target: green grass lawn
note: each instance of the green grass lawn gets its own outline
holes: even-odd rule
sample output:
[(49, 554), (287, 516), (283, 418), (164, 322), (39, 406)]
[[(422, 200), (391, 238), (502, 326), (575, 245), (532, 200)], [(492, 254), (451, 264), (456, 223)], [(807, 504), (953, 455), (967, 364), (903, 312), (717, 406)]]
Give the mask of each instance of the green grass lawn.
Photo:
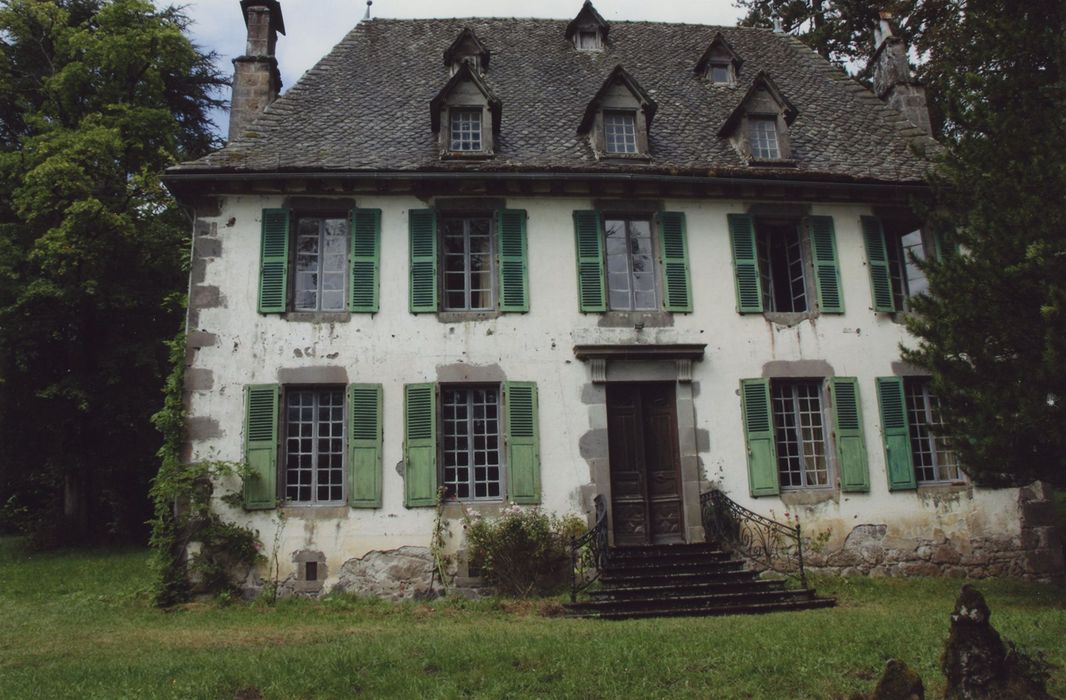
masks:
[[(0, 698), (323, 698), (360, 696), (654, 698), (833, 698), (872, 688), (886, 660), (895, 656), (918, 668), (934, 698), (943, 691), (937, 666), (959, 580), (819, 579), (819, 591), (839, 598), (837, 609), (748, 617), (605, 622), (542, 616), (538, 604), (492, 601), (396, 605), (349, 598), (282, 601), (275, 606), (202, 604), (164, 613), (149, 606), (147, 553), (137, 550), (26, 554), (11, 540), (0, 540)], [(979, 583), (991, 606), (996, 627), (1026, 650), (1040, 650), (1056, 665), (1050, 691), (1066, 696), (1066, 589), (1004, 581)]]

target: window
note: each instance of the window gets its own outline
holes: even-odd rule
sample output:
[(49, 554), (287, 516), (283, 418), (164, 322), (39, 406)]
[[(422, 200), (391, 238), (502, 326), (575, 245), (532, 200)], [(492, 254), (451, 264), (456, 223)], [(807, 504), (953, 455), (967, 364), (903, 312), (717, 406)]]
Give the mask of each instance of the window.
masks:
[(450, 109), (450, 128), (451, 132), (450, 145), (450, 150), (456, 152), (479, 152), (483, 150), (482, 139), (482, 109)]
[(709, 69), (709, 74), (713, 83), (718, 84), (730, 84), (732, 81), (732, 67), (730, 63), (726, 62), (715, 62), (710, 64)]
[(646, 219), (619, 219), (607, 218), (605, 222), (605, 242), (609, 309), (614, 310), (655, 310), (659, 308), (656, 289), (655, 266), (650, 221)]
[(772, 392), (774, 435), (781, 488), (818, 488), (830, 486), (826, 423), (823, 412), (821, 379), (798, 381), (774, 381), (771, 386)]
[(495, 310), (494, 287), (494, 237), (492, 233), (492, 219), (488, 217), (442, 217), (441, 226), (443, 241), (444, 273), (444, 310)]
[(950, 439), (943, 434), (939, 399), (931, 391), (929, 378), (907, 378), (904, 382), (904, 387), (910, 436), (911, 452), (917, 483), (955, 482), (960, 480), (960, 471), (957, 455), (949, 446)]
[(592, 51), (599, 50), (600, 46), (599, 33), (595, 31), (578, 31), (576, 38), (576, 45), (579, 50)]
[(605, 148), (608, 154), (637, 154), (636, 121), (635, 112), (605, 111), (603, 116), (604, 122)]
[(284, 483), (283, 496), (288, 502), (309, 504), (340, 503), (344, 502), (344, 391), (338, 389), (291, 390), (286, 392), (285, 400)]
[(498, 387), (472, 387), (444, 386), (442, 390), (442, 447), (443, 467), (442, 482), (447, 497), (465, 500), (500, 499), (503, 492), (501, 481), (500, 418), (500, 401)]
[(349, 224), (344, 218), (301, 217), (298, 221), (295, 258), (294, 309), (298, 311), (343, 311), (346, 307), (346, 285), (348, 258)]
[(756, 225), (756, 237), (760, 275), (762, 280), (763, 302), (766, 311), (777, 312), (804, 312), (808, 310), (807, 260), (800, 227), (795, 223), (780, 223), (759, 221)]
[(754, 116), (749, 118), (751, 156), (754, 160), (781, 160), (781, 154), (778, 141), (776, 117)]
[(923, 242), (922, 231), (918, 229), (900, 232), (897, 227), (886, 225), (885, 229), (887, 258), (892, 285), (893, 298), (896, 310), (906, 309), (906, 300), (915, 295), (925, 292), (928, 288), (928, 281), (925, 274), (919, 267), (915, 259), (923, 262), (926, 258), (925, 248)]
[(409, 384), (404, 387), (404, 486), (406, 507), (426, 507), (436, 505), (440, 488), (447, 497), (466, 501), (503, 500), (524, 504), (534, 504), (540, 501), (540, 468), (538, 438), (537, 388), (534, 383), (508, 381), (501, 384)]

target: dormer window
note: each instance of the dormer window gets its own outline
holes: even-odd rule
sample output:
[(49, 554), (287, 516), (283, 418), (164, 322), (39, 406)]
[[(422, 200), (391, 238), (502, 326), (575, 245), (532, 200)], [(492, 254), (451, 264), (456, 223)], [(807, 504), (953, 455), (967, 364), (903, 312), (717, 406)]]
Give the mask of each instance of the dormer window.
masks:
[(595, 9), (590, 1), (586, 1), (576, 17), (568, 24), (565, 34), (566, 38), (572, 41), (576, 49), (580, 51), (601, 51), (607, 39), (609, 25)]
[(638, 152), (637, 143), (636, 114), (631, 111), (605, 111), (603, 116), (604, 124), (605, 149), (608, 154), (634, 154)]
[(766, 73), (759, 73), (749, 90), (736, 106), (718, 133), (719, 138), (728, 138), (739, 155), (753, 165), (792, 165), (790, 145), (789, 128), (798, 115), (798, 111), (785, 97)]
[(469, 109), (453, 108), (449, 110), (451, 126), (451, 139), (450, 150), (454, 152), (479, 152), (483, 150), (482, 131), (482, 108)]
[(586, 108), (578, 133), (589, 136), (591, 148), (597, 157), (647, 158), (649, 154), (649, 140), (648, 135), (657, 105), (643, 88), (619, 64), (611, 73)]
[(777, 129), (777, 116), (748, 116), (749, 137), (752, 159), (776, 161), (781, 160)]
[(696, 64), (695, 73), (706, 78), (712, 85), (735, 85), (743, 61), (724, 38), (723, 34), (719, 31), (715, 36)]
[(430, 103), (432, 131), (438, 135), (441, 158), (484, 158), (492, 156), (500, 126), (502, 104), (469, 62), (462, 61), (457, 72)]
[(488, 69), (490, 53), (470, 28), (464, 28), (443, 55), (444, 63), (449, 69), (451, 75), (456, 75), (463, 64), (467, 64), (473, 72), (482, 76)]

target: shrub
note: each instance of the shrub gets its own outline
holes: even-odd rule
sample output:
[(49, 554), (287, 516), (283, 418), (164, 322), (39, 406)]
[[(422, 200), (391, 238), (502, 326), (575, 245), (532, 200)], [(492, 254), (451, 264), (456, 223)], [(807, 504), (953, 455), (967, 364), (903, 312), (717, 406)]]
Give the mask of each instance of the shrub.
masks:
[(483, 578), (502, 594), (523, 597), (534, 595), (551, 595), (559, 592), (567, 585), (570, 563), (570, 538), (581, 534), (586, 528), (585, 523), (576, 515), (561, 517), (547, 514), (536, 508), (526, 509), (512, 505), (495, 518), (483, 518), (476, 515), (467, 517), (465, 524), (466, 536), (471, 560), (479, 564)]

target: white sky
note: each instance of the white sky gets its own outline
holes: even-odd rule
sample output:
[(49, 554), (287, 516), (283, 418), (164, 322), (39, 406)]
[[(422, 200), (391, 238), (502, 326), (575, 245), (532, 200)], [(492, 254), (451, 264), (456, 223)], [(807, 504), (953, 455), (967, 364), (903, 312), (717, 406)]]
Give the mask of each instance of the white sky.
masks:
[[(300, 76), (328, 52), (366, 14), (365, 0), (280, 0), (287, 33), (279, 38), (277, 54), (285, 90), (292, 86)], [(451, 3), (428, 0), (374, 0), (371, 16), (386, 18), (494, 17), (533, 17), (571, 19), (580, 10), (583, 0), (543, 0), (535, 3), (519, 0), (457, 0)], [(232, 74), (232, 59), (243, 52), (246, 34), (238, 0), (155, 0), (157, 5), (184, 5), (186, 14), (194, 21), (191, 30), (193, 40), (202, 48), (218, 52), (221, 71), (228, 75)], [(597, 11), (608, 21), (640, 20), (725, 25), (735, 25), (740, 13), (729, 0), (597, 0), (595, 4)], [(226, 114), (217, 114), (215, 120), (222, 133), (226, 132)]]

